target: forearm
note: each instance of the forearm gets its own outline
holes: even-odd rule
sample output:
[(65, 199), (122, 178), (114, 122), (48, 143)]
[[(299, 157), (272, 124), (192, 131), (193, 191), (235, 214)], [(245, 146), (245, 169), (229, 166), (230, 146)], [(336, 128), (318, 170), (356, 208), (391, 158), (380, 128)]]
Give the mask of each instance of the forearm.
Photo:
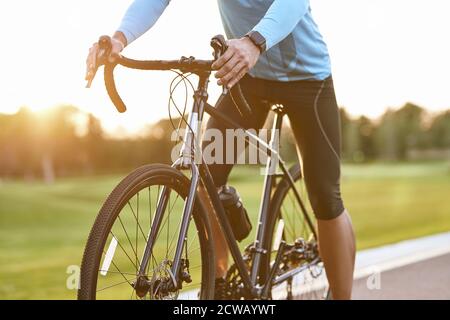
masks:
[(125, 39), (125, 45), (129, 44), (141, 36), (153, 26), (162, 14), (171, 0), (135, 0), (130, 6), (126, 12), (118, 29), (115, 35), (121, 33)]
[(275, 0), (270, 7), (263, 18), (260, 21), (252, 30), (257, 31), (266, 38), (266, 50), (278, 43), (291, 33), (295, 27), (305, 15), (308, 12), (310, 3), (309, 0)]

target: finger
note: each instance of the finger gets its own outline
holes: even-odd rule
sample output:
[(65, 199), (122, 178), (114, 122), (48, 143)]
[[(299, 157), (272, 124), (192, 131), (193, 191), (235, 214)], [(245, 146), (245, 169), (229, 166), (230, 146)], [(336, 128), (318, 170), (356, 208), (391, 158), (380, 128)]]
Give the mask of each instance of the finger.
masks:
[(92, 60), (90, 60), (87, 65), (86, 68), (86, 74), (85, 79), (88, 80), (93, 77), (94, 71), (95, 67), (94, 69), (94, 64), (90, 62)]
[(119, 51), (115, 51), (117, 52), (111, 52), (110, 57), (109, 55), (108, 60), (110, 63), (114, 63), (116, 60), (117, 59), (121, 56), (120, 55)]
[(90, 48), (88, 57), (86, 63), (86, 80), (88, 80), (88, 78), (92, 77), (94, 68), (95, 68), (96, 59), (98, 52), (98, 45), (93, 44), (95, 45), (94, 46)]
[(94, 53), (92, 54), (90, 68), (91, 66), (91, 73), (93, 73), (93, 69), (94, 70), (97, 63), (98, 49), (98, 47), (96, 47)]
[(244, 75), (248, 72), (248, 68), (247, 67), (243, 67), (238, 73), (237, 76), (230, 80), (227, 86), (228, 89), (231, 89), (235, 84), (241, 80)]
[(235, 55), (227, 62), (216, 72), (215, 77), (217, 78), (221, 78), (234, 69), (234, 68), (239, 62), (239, 58)]
[(234, 54), (234, 50), (232, 48), (228, 48), (223, 55), (212, 64), (212, 68), (213, 70), (217, 70), (221, 68), (226, 62), (231, 59)]
[(99, 49), (99, 47), (97, 43), (94, 43), (92, 47), (91, 47), (89, 51), (89, 55), (88, 58), (89, 58), (91, 63), (93, 62), (93, 58), (94, 58), (98, 55)]
[(240, 62), (228, 73), (219, 80), (222, 86), (223, 85), (227, 86), (229, 82), (235, 78), (244, 67), (245, 69), (245, 63), (241, 62)]
[(86, 60), (86, 74), (85, 79), (88, 80), (91, 76), (92, 71), (93, 67), (92, 60), (92, 55), (91, 50)]
[(89, 50), (88, 57), (87, 55), (86, 62), (86, 66), (88, 67), (91, 62), (92, 58), (93, 50), (92, 46)]

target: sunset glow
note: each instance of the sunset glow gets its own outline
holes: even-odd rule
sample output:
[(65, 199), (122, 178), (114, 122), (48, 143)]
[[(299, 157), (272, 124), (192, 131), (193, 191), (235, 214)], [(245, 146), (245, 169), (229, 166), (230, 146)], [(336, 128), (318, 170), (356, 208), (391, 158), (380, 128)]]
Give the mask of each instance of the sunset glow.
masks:
[[(118, 70), (118, 85), (130, 110), (124, 114), (118, 114), (107, 97), (100, 74), (96, 78), (90, 91), (84, 88), (85, 59), (89, 46), (102, 34), (111, 34), (117, 26), (130, 1), (44, 0), (40, 1), (22, 0), (0, 2), (0, 27), (3, 31), (0, 55), (1, 70), (0, 74), (1, 96), (0, 112), (10, 113), (25, 105), (34, 111), (60, 104), (72, 104), (99, 117), (108, 131), (121, 126), (132, 132), (149, 122), (153, 122), (167, 115), (168, 84), (173, 74)], [(329, 46), (332, 62), (338, 102), (354, 115), (365, 114), (373, 117), (382, 113), (386, 107), (399, 107), (409, 100), (431, 110), (440, 110), (450, 107), (450, 92), (448, 88), (450, 45), (447, 40), (450, 23), (447, 16), (449, 5), (445, 0), (399, 0), (395, 1), (343, 0), (311, 0), (312, 10)], [(160, 20), (153, 29), (123, 52), (128, 57), (169, 59), (192, 55), (201, 58), (210, 58), (209, 40), (214, 34), (223, 33), (216, 2), (203, 0), (173, 0)], [(220, 89), (213, 84), (209, 100), (214, 101)]]

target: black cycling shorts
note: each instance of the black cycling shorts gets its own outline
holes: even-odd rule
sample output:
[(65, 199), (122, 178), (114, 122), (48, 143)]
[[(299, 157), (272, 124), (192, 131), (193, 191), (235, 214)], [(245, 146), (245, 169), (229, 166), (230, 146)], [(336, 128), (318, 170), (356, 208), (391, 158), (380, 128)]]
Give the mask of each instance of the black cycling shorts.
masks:
[[(336, 100), (332, 77), (322, 81), (305, 80), (285, 82), (259, 79), (246, 75), (240, 82), (242, 91), (252, 109), (252, 117), (243, 118), (228, 95), (215, 107), (246, 129), (260, 129), (264, 124), (271, 106), (275, 104), (282, 104), (291, 124), (292, 129), (302, 157), (303, 173), (308, 194), (315, 216), (319, 219), (333, 219), (340, 215), (344, 210), (340, 189), (340, 159), (341, 137), (339, 111)], [(209, 167), (216, 186), (225, 185), (233, 165), (229, 164), (210, 164)], [(225, 124), (211, 117), (207, 124), (207, 128), (215, 128), (220, 130), (224, 133), (227, 128)], [(204, 142), (203, 148), (209, 143)], [(223, 150), (224, 155), (227, 150)]]

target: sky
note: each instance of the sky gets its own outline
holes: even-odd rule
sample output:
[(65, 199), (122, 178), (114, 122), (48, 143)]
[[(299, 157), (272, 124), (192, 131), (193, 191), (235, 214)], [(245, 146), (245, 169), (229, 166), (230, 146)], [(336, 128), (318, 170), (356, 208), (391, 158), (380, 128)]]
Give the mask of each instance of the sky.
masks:
[[(174, 77), (172, 73), (116, 70), (118, 87), (129, 109), (124, 115), (116, 112), (106, 93), (100, 72), (94, 81), (91, 89), (84, 88), (85, 59), (89, 48), (102, 34), (112, 34), (118, 26), (123, 15), (132, 0), (39, 0), (1, 0), (0, 8), (0, 112), (13, 113), (23, 106), (38, 110), (61, 104), (72, 104), (99, 117), (108, 131), (120, 130), (130, 133), (167, 115), (168, 82)], [(450, 43), (449, 39), (450, 21), (449, 17), (450, 1), (444, 0), (311, 0), (312, 12), (329, 47), (338, 103), (355, 116), (362, 114), (376, 118), (388, 107), (398, 108), (406, 102), (413, 102), (434, 111), (450, 108)], [(209, 40), (215, 34), (223, 33), (216, 0), (173, 0), (154, 28), (127, 48), (123, 55), (138, 59), (176, 59), (183, 55), (209, 59), (211, 55)], [(211, 82), (210, 102), (214, 102), (221, 90)]]

